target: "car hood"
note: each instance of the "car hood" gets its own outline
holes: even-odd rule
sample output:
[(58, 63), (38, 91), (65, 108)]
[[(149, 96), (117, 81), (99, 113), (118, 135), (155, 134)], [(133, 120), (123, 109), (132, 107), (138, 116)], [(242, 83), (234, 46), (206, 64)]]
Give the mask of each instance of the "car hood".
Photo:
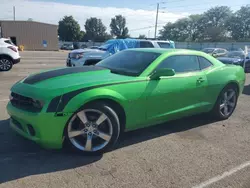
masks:
[(73, 50), (69, 53), (74, 54), (82, 53), (91, 52), (104, 52), (102, 50), (94, 49), (75, 49), (77, 50)]
[(62, 68), (45, 71), (35, 74), (29, 76), (14, 85), (11, 89), (11, 91), (15, 92), (28, 97), (39, 96), (38, 98), (44, 98), (45, 96), (49, 98), (53, 96), (57, 96), (68, 92), (87, 87), (102, 85), (108, 84), (112, 84), (130, 81), (138, 79), (142, 79), (143, 78), (122, 75), (111, 73), (111, 70), (96, 66), (84, 66), (82, 67)]

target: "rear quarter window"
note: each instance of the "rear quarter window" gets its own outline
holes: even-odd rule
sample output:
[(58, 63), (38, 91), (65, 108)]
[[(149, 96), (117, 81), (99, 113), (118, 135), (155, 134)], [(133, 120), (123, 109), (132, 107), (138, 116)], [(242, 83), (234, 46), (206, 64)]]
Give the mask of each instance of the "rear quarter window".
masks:
[(199, 59), (200, 69), (202, 70), (212, 66), (213, 65), (210, 61), (203, 57), (199, 56), (198, 59)]
[(154, 47), (152, 43), (149, 41), (140, 41), (140, 48), (153, 48)]
[(161, 48), (171, 48), (170, 44), (166, 42), (157, 42), (157, 43), (160, 47)]
[(11, 40), (4, 40), (5, 43), (12, 45), (14, 45)]

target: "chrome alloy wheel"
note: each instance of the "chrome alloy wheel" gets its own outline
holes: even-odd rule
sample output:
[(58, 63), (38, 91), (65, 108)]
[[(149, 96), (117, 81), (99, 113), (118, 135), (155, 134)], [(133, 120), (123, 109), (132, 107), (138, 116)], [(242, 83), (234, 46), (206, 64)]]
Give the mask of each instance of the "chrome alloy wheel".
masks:
[(231, 89), (227, 90), (223, 95), (220, 103), (220, 112), (223, 116), (227, 116), (232, 113), (236, 105), (237, 98), (235, 90)]
[(3, 59), (5, 58), (1, 59), (0, 60), (0, 70), (6, 71), (10, 69), (12, 65), (11, 61), (7, 59)]
[(94, 109), (84, 109), (73, 116), (69, 122), (67, 131), (69, 140), (76, 148), (82, 151), (92, 152), (97, 151), (102, 149), (108, 144), (111, 139), (113, 133), (113, 129), (111, 121), (104, 113), (98, 110)]

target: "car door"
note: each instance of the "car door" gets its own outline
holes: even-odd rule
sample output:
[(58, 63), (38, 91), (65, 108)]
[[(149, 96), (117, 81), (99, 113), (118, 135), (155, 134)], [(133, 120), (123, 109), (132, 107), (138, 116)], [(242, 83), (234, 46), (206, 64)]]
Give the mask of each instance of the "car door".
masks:
[(147, 87), (148, 88), (147, 109), (147, 120), (150, 122), (157, 122), (164, 121), (167, 119), (173, 119), (184, 116), (196, 113), (202, 111), (203, 104), (207, 83), (206, 75), (200, 70), (200, 66), (199, 64), (198, 57), (193, 55), (175, 55), (169, 57), (162, 61), (156, 69), (166, 68), (170, 68), (175, 70), (176, 74), (170, 77), (162, 77), (158, 80), (150, 80)]

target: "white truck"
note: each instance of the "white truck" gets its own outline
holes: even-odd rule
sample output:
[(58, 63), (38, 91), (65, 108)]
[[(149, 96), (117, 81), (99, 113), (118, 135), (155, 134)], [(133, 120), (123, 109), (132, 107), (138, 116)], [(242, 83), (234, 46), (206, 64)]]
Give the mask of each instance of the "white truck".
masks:
[(148, 40), (140, 39), (112, 39), (110, 40), (109, 40), (97, 49), (79, 49), (71, 51), (68, 55), (66, 62), (66, 66), (71, 67), (77, 67), (85, 65), (94, 65), (103, 59), (104, 59), (113, 54), (118, 52), (119, 51), (130, 48), (175, 48), (175, 45), (173, 41)]

